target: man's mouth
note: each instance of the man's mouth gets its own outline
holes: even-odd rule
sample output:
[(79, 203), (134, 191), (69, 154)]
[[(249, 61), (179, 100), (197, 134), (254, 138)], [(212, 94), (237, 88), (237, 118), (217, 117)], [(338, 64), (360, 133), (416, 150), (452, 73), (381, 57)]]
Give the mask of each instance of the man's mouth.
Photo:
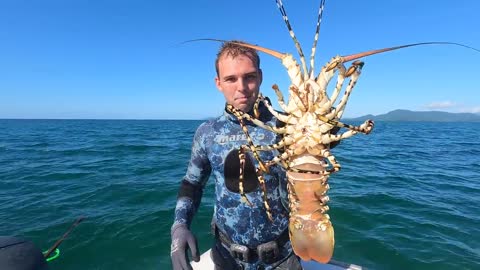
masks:
[(240, 102), (244, 102), (248, 101), (249, 97), (237, 97), (236, 99), (235, 97), (235, 101)]

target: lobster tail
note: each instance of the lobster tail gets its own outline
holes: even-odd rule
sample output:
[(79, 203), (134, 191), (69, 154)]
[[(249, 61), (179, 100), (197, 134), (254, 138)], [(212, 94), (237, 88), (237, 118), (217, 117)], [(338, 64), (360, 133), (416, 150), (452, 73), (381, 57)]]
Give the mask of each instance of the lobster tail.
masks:
[(334, 247), (334, 230), (327, 212), (329, 208), (326, 204), (329, 199), (326, 195), (329, 188), (327, 183), (328, 175), (299, 173), (289, 171), (287, 174), (288, 179), (290, 210), (289, 230), (292, 246), (296, 255), (306, 261), (313, 260), (324, 263), (328, 263), (333, 255)]

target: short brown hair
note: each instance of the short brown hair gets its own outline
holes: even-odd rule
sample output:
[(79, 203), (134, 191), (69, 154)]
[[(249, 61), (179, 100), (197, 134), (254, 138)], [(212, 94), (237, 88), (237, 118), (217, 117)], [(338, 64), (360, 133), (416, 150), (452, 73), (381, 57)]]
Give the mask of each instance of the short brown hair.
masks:
[(256, 50), (251, 48), (239, 45), (246, 42), (235, 40), (230, 40), (232, 41), (227, 41), (223, 43), (219, 50), (215, 61), (215, 65), (217, 76), (219, 76), (219, 61), (222, 56), (230, 56), (234, 58), (240, 55), (244, 55), (251, 59), (258, 69), (260, 69), (260, 58)]

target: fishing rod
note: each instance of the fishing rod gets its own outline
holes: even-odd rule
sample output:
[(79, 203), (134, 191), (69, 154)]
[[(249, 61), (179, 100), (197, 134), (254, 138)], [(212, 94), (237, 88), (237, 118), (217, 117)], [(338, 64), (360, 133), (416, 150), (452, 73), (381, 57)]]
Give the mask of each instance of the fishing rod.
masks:
[(85, 218), (86, 217), (82, 216), (77, 219), (63, 235), (60, 239), (57, 240), (54, 244), (48, 251), (44, 253), (44, 258), (46, 258), (46, 259), (50, 256), (52, 252), (56, 250), (61, 243), (65, 240), (73, 229), (85, 219)]

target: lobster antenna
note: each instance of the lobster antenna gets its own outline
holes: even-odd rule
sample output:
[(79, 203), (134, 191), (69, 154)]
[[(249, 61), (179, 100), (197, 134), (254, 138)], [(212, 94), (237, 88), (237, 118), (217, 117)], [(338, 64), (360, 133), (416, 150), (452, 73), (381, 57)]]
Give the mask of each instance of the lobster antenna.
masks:
[(480, 53), (480, 50), (463, 44), (452, 42), (424, 42), (422, 43), (417, 43), (398, 46), (380, 49), (375, 50), (371, 50), (366, 52), (359, 53), (345, 56), (341, 56), (342, 60), (342, 62), (346, 62), (358, 59), (364, 57), (385, 52), (404, 48), (409, 47), (424, 45), (440, 44), (447, 45), (453, 45), (462, 47), (470, 49), (476, 51)]
[(320, 4), (317, 20), (316, 30), (315, 32), (314, 41), (310, 58), (310, 66), (309, 77), (311, 77), (314, 72), (314, 60), (316, 49), (318, 39), (319, 35), (320, 28), (323, 12), (323, 11), (325, 4), (325, 0), (322, 0)]
[(179, 44), (184, 44), (193, 42), (202, 41), (207, 41), (224, 42), (222, 43), (228, 42), (233, 43), (239, 45), (257, 50), (270, 55), (277, 58), (281, 60), (285, 57), (287, 56), (287, 54), (275, 51), (270, 49), (255, 45), (244, 42), (240, 42), (230, 41), (219, 39), (205, 38), (202, 38), (198, 39), (188, 40), (181, 43)]
[[(294, 42), (300, 57), (300, 59), (305, 76), (307, 76), (307, 71), (305, 59), (303, 52), (301, 48), (300, 44), (297, 39), (289, 22), (285, 9), (281, 0), (276, 0), (277, 5), (279, 10), (282, 15), (284, 21), (289, 31), (290, 35)], [(306, 81), (309, 78), (305, 78)]]

